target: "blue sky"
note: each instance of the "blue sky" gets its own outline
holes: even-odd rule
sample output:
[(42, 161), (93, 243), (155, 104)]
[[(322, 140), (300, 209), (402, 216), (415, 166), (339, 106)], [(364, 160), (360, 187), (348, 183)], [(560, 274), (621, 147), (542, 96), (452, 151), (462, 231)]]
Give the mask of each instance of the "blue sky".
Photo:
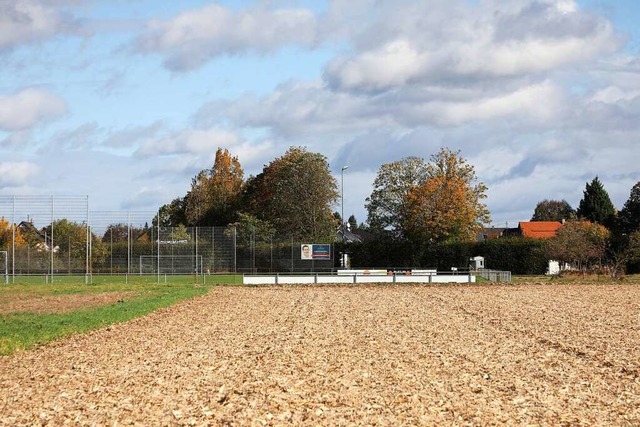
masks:
[(295, 144), (326, 155), (339, 182), (341, 166), (350, 166), (345, 173), (345, 213), (366, 221), (365, 201), (380, 165), (409, 156), (429, 157), (443, 146), (460, 151), (489, 189), (487, 201), (495, 226), (529, 219), (538, 200), (565, 199), (576, 208), (587, 181), (598, 175), (619, 209), (627, 199), (632, 186), (640, 180), (640, 151), (638, 144), (640, 121), (640, 6), (639, 1), (557, 0), (445, 0), (223, 1), (182, 1), (0, 0), (0, 194), (88, 194), (92, 209), (152, 210), (187, 192), (192, 176), (211, 165), (217, 147), (226, 148), (239, 157), (247, 176), (261, 172), (262, 167)]

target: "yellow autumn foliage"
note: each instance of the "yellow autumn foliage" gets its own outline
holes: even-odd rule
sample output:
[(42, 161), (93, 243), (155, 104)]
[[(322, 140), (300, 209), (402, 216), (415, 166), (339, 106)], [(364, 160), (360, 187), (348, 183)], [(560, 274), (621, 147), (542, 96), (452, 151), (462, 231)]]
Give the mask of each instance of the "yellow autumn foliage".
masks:
[[(3, 215), (0, 219), (0, 249), (7, 250), (12, 247), (12, 244), (14, 240), (14, 235), (13, 228), (11, 222), (7, 220)], [(15, 233), (15, 245), (19, 247), (26, 245), (26, 241), (16, 226)]]

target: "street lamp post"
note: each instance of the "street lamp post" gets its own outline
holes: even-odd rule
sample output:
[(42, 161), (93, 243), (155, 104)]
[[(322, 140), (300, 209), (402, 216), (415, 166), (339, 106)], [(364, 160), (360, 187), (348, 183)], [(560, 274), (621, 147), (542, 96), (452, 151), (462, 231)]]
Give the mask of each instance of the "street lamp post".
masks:
[(350, 166), (343, 166), (341, 170), (341, 227), (342, 241), (346, 240), (345, 239), (344, 237), (345, 231), (344, 208), (344, 171)]

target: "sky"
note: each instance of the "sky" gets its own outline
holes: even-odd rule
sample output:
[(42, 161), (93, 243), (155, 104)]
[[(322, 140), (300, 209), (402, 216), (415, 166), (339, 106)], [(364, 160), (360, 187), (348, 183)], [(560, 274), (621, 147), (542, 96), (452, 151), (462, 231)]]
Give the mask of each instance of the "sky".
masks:
[[(365, 202), (380, 166), (413, 155), (427, 160), (443, 147), (459, 151), (488, 187), (486, 203), (496, 227), (529, 220), (538, 201), (563, 198), (577, 208), (587, 182), (598, 176), (617, 208), (621, 209), (640, 173), (640, 3), (636, 0), (327, 0), (231, 0), (227, 1), (93, 0), (0, 0), (0, 195), (89, 195), (91, 210), (152, 211), (189, 191), (192, 176), (211, 166), (218, 146), (238, 157), (247, 177), (261, 172), (263, 167), (295, 145), (326, 156), (339, 187), (344, 177), (344, 213), (366, 221)], [(342, 210), (339, 199), (333, 210)]]

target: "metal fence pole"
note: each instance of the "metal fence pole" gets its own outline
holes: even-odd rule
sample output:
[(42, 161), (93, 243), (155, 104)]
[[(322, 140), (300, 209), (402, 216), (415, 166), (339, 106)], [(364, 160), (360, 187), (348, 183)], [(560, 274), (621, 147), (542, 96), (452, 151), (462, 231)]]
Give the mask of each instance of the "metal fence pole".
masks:
[(16, 233), (15, 228), (16, 228), (15, 224), (16, 220), (15, 207), (15, 194), (13, 197), (12, 210), (13, 210), (12, 229), (12, 281), (15, 285), (15, 239)]
[(160, 284), (160, 211), (158, 208), (157, 215), (157, 260), (156, 258), (157, 266), (157, 283)]
[[(51, 275), (51, 284), (54, 280), (54, 247), (55, 249), (54, 242), (54, 209), (55, 207), (54, 196), (51, 196), (51, 229), (50, 238), (51, 242), (50, 251)], [(45, 243), (46, 245), (46, 240)]]
[(86, 212), (87, 217), (86, 220), (87, 233), (86, 236), (87, 240), (86, 245), (86, 251), (85, 280), (85, 284), (88, 284), (89, 273), (89, 269), (91, 253), (91, 231), (90, 227), (89, 204), (89, 199), (87, 195)]
[(233, 240), (234, 252), (233, 264), (234, 266), (234, 273), (237, 273), (237, 228), (234, 226)]

